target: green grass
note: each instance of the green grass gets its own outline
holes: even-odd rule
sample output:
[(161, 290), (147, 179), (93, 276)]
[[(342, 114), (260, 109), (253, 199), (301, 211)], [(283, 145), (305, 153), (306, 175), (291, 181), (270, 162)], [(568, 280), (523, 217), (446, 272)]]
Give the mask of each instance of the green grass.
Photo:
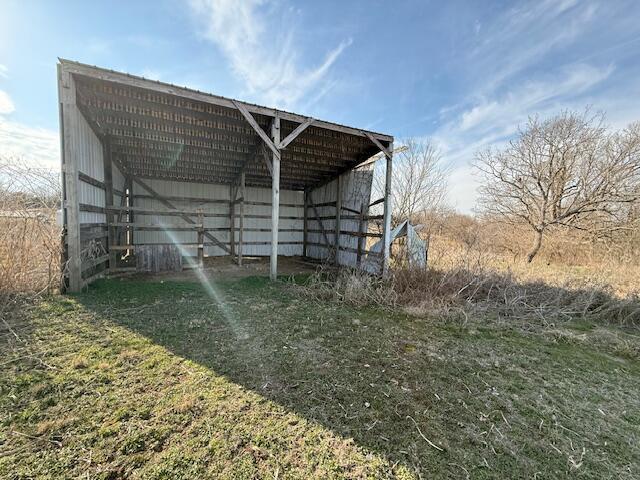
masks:
[(570, 476), (585, 478), (639, 478), (640, 472), (640, 368), (637, 333), (577, 323), (560, 328), (512, 328), (474, 321), (461, 326), (372, 308), (360, 309), (308, 300), (304, 289), (287, 283), (272, 284), (259, 277), (219, 283), (211, 292), (193, 283), (112, 280), (98, 282), (88, 292), (72, 297), (52, 297), (23, 315), (7, 319), (13, 333), (0, 324), (0, 478), (383, 478), (544, 478)]

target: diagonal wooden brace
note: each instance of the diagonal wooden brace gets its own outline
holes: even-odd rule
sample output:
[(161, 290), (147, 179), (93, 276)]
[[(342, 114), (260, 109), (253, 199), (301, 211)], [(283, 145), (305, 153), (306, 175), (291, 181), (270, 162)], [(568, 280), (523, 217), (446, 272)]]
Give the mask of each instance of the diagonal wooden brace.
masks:
[(316, 120), (310, 117), (309, 117), (295, 129), (283, 140), (279, 143), (278, 148), (283, 149), (285, 148), (307, 128)]
[(380, 141), (371, 134), (369, 132), (363, 131), (363, 134), (373, 142), (384, 154), (386, 158), (392, 158), (392, 154), (390, 150), (382, 145)]
[(276, 157), (280, 158), (280, 152), (277, 147), (267, 134), (259, 125), (253, 116), (242, 103), (232, 100), (233, 103), (260, 137), (265, 143), (272, 151)]
[[(168, 208), (172, 210), (177, 210), (177, 208), (169, 201), (164, 198), (154, 190), (148, 185), (140, 179), (134, 177), (133, 180), (137, 183), (156, 199)], [(222, 249), (227, 253), (231, 254), (230, 249), (211, 234), (208, 232), (204, 232), (204, 236), (208, 238), (217, 246)], [(180, 217), (188, 223), (191, 224), (197, 224), (189, 215), (185, 214), (181, 214)]]

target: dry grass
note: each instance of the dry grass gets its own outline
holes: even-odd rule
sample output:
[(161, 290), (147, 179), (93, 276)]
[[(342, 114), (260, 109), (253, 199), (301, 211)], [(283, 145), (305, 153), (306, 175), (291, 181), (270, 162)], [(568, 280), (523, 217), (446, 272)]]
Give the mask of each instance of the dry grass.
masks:
[(491, 320), (548, 325), (577, 320), (627, 326), (640, 326), (640, 268), (632, 265), (622, 269), (613, 265), (570, 266), (537, 262), (529, 264), (485, 248), (467, 245), (444, 238), (431, 239), (429, 269), (396, 268), (389, 279), (382, 280), (361, 272), (346, 270), (335, 273), (323, 270), (312, 276), (305, 285), (309, 293), (319, 299), (337, 301), (357, 306), (372, 305), (404, 308), (413, 314), (467, 321), (471, 318), (482, 318), (484, 322)]
[[(60, 278), (60, 230), (50, 212), (42, 212), (42, 216), (21, 218), (0, 218), (0, 292), (22, 292), (39, 293), (50, 292), (58, 287)], [(13, 212), (21, 211), (18, 207), (12, 209)]]
[(56, 223), (56, 211), (59, 205), (60, 194), (59, 175), (49, 170), (26, 167), (15, 159), (7, 160), (0, 158), (0, 294), (35, 294), (48, 293), (58, 288), (61, 277), (60, 265), (61, 251), (61, 229)]

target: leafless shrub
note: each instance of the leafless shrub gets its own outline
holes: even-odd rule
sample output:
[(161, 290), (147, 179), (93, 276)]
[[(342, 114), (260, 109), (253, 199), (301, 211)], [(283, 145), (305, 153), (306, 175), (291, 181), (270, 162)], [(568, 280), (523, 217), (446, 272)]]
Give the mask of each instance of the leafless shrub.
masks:
[(60, 187), (59, 174), (47, 169), (31, 167), (14, 158), (0, 158), (0, 292), (5, 295), (19, 293), (39, 294), (52, 291), (60, 285), (61, 230), (56, 221), (56, 213), (60, 203)]

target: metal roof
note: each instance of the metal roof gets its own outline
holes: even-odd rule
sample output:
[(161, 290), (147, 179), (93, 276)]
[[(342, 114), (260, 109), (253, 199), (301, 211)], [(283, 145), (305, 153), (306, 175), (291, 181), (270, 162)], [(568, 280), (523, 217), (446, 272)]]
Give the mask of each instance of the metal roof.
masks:
[[(284, 138), (306, 120), (305, 116), (230, 99), (110, 70), (61, 59), (60, 67), (72, 74), (75, 80), (77, 105), (96, 133), (108, 142), (113, 157), (127, 172), (139, 177), (186, 181), (229, 184), (235, 182), (244, 169), (248, 186), (271, 187), (271, 176), (262, 156), (271, 156), (271, 152), (233, 103), (241, 103), (253, 116), (260, 127), (268, 133), (273, 119), (277, 114), (281, 119), (281, 137)], [(380, 150), (368, 136), (373, 137), (385, 147), (394, 140), (391, 136), (319, 120), (315, 121), (281, 152), (281, 189), (300, 190), (320, 185), (364, 162)]]

